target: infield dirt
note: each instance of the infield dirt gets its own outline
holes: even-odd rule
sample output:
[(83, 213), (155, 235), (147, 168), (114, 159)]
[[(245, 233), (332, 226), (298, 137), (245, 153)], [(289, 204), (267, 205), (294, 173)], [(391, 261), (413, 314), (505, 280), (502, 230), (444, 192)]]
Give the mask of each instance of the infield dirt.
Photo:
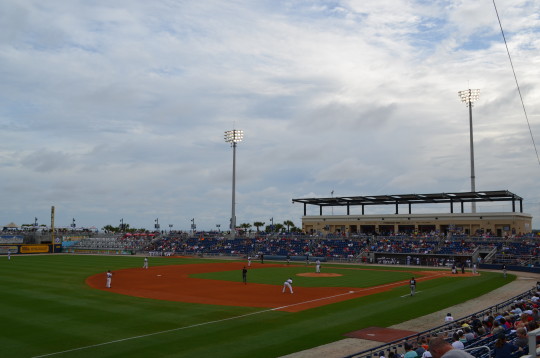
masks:
[[(192, 264), (184, 265), (156, 266), (148, 269), (136, 268), (119, 270), (114, 272), (111, 288), (105, 288), (105, 273), (98, 274), (87, 278), (86, 283), (94, 288), (132, 296), (172, 301), (207, 304), (268, 308), (290, 312), (296, 312), (333, 303), (386, 291), (396, 287), (408, 285), (408, 281), (403, 281), (366, 288), (344, 287), (294, 287), (294, 294), (282, 293), (282, 285), (276, 285), (252, 283), (245, 284), (238, 282), (203, 279), (190, 277), (191, 274), (239, 270), (245, 266), (240, 262), (228, 262), (226, 263)], [(423, 271), (422, 276), (418, 281), (423, 281), (449, 275), (449, 272)], [(249, 269), (259, 269), (273, 267), (285, 267), (281, 264), (255, 264)], [(310, 271), (309, 275), (316, 276)]]

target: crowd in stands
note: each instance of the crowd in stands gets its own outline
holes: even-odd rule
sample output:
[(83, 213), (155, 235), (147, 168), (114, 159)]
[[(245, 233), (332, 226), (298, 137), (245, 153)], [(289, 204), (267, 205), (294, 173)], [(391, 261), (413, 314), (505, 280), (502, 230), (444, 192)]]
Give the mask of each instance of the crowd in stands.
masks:
[[(391, 346), (377, 353), (375, 357), (386, 358), (421, 358), (438, 357), (451, 350), (467, 351), (471, 355), (452, 355), (452, 357), (466, 357), (487, 358), (491, 357), (500, 358), (516, 358), (529, 354), (529, 343), (528, 332), (534, 331), (540, 327), (539, 307), (540, 303), (540, 282), (538, 282), (537, 287), (518, 300), (512, 302), (499, 311), (489, 310), (455, 321), (450, 312), (443, 320), (445, 324), (435, 331), (422, 334), (399, 345)], [(536, 347), (540, 349), (540, 337), (536, 337)]]
[[(184, 232), (166, 233), (144, 233), (112, 235), (102, 239), (96, 237), (82, 240), (75, 247), (122, 249), (148, 253), (150, 255), (205, 255), (243, 256), (262, 254), (266, 256), (304, 256), (308, 254), (313, 257), (320, 257), (329, 260), (341, 260), (367, 262), (372, 254), (376, 254), (374, 263), (440, 266), (451, 266), (457, 263), (452, 261), (451, 256), (472, 256), (478, 249), (492, 250), (496, 252), (492, 262), (509, 265), (537, 265), (540, 252), (540, 238), (523, 238), (512, 241), (482, 237), (472, 238), (468, 237), (441, 235), (437, 233), (407, 236), (400, 234), (381, 236), (358, 235), (347, 237), (340, 235), (331, 235), (322, 237), (306, 235), (276, 234), (268, 235), (261, 233), (251, 236), (242, 236), (231, 239), (218, 232), (202, 232), (191, 234)], [(467, 267), (471, 267), (471, 262), (468, 258)]]

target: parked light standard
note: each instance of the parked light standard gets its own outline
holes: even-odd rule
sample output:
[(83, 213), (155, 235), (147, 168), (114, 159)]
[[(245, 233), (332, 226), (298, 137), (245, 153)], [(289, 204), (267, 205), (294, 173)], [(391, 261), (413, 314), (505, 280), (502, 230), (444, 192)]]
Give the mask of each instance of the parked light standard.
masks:
[[(470, 138), (470, 154), (471, 176), (471, 191), (475, 193), (475, 180), (474, 157), (473, 132), (472, 111), (473, 103), (479, 99), (480, 89), (469, 89), (467, 90), (459, 91), (458, 95), (463, 103), (464, 102), (469, 109)], [(472, 201), (472, 213), (476, 213), (476, 202)]]
[(230, 143), (233, 148), (233, 163), (232, 186), (232, 203), (231, 226), (231, 238), (235, 238), (236, 221), (235, 212), (235, 190), (236, 172), (235, 174), (236, 168), (236, 150), (237, 144), (243, 140), (243, 131), (234, 129), (226, 132), (224, 138), (226, 143)]

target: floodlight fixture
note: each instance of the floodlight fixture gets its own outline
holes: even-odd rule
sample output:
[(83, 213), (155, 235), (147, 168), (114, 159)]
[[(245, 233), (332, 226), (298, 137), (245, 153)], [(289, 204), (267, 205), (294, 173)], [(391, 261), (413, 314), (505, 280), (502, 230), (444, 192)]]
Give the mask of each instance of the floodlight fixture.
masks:
[(472, 107), (473, 103), (479, 100), (480, 90), (481, 89), (469, 89), (467, 90), (460, 91), (459, 90), (458, 95), (463, 103), (464, 102), (468, 107)]
[(232, 143), (233, 147), (236, 143), (243, 141), (243, 130), (238, 130), (232, 129), (234, 130), (226, 131), (224, 136), (225, 142), (230, 143)]
[[(475, 193), (475, 181), (474, 158), (473, 131), (472, 116), (472, 111), (473, 103), (479, 99), (480, 89), (469, 89), (467, 90), (459, 91), (458, 95), (463, 103), (464, 102), (469, 109), (469, 116), (470, 138), (470, 152), (471, 174), (471, 191)], [(474, 201), (471, 203), (472, 209), (472, 213), (476, 213), (476, 204)]]
[(226, 131), (224, 136), (225, 142), (230, 143), (233, 148), (233, 163), (232, 186), (232, 196), (231, 223), (231, 238), (235, 239), (236, 229), (235, 202), (235, 193), (236, 171), (236, 150), (237, 144), (243, 140), (243, 130), (238, 130), (234, 129), (232, 130)]

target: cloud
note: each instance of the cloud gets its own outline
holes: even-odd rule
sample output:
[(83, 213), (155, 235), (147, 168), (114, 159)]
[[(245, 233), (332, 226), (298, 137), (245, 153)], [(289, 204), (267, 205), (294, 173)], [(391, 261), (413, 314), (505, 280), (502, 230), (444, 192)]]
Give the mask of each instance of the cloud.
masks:
[[(122, 218), (133, 227), (152, 228), (156, 218), (179, 229), (188, 229), (193, 217), (201, 229), (227, 228), (231, 209), (232, 149), (223, 140), (223, 131), (236, 128), (245, 130), (245, 139), (237, 146), (237, 222), (294, 220), (299, 226), (303, 210), (290, 199), (307, 196), (326, 196), (333, 190), (340, 195), (365, 195), (457, 191), (470, 189), (468, 109), (460, 102), (456, 92), (469, 87), (481, 89), (480, 101), (473, 107), (477, 187), (486, 190), (508, 189), (524, 197), (526, 206), (536, 218), (540, 215), (539, 199), (535, 189), (538, 164), (492, 4), (456, 2), (335, 1), (331, 2), (209, 1), (194, 3), (158, 1), (41, 3), (9, 0), (0, 5), (0, 192), (4, 202), (0, 221), (23, 223), (35, 217), (48, 218), (51, 205), (56, 207), (57, 223), (68, 225), (73, 217), (86, 226), (116, 225)], [(534, 2), (503, 2), (496, 4), (506, 33), (533, 134), (539, 132), (539, 22)]]

